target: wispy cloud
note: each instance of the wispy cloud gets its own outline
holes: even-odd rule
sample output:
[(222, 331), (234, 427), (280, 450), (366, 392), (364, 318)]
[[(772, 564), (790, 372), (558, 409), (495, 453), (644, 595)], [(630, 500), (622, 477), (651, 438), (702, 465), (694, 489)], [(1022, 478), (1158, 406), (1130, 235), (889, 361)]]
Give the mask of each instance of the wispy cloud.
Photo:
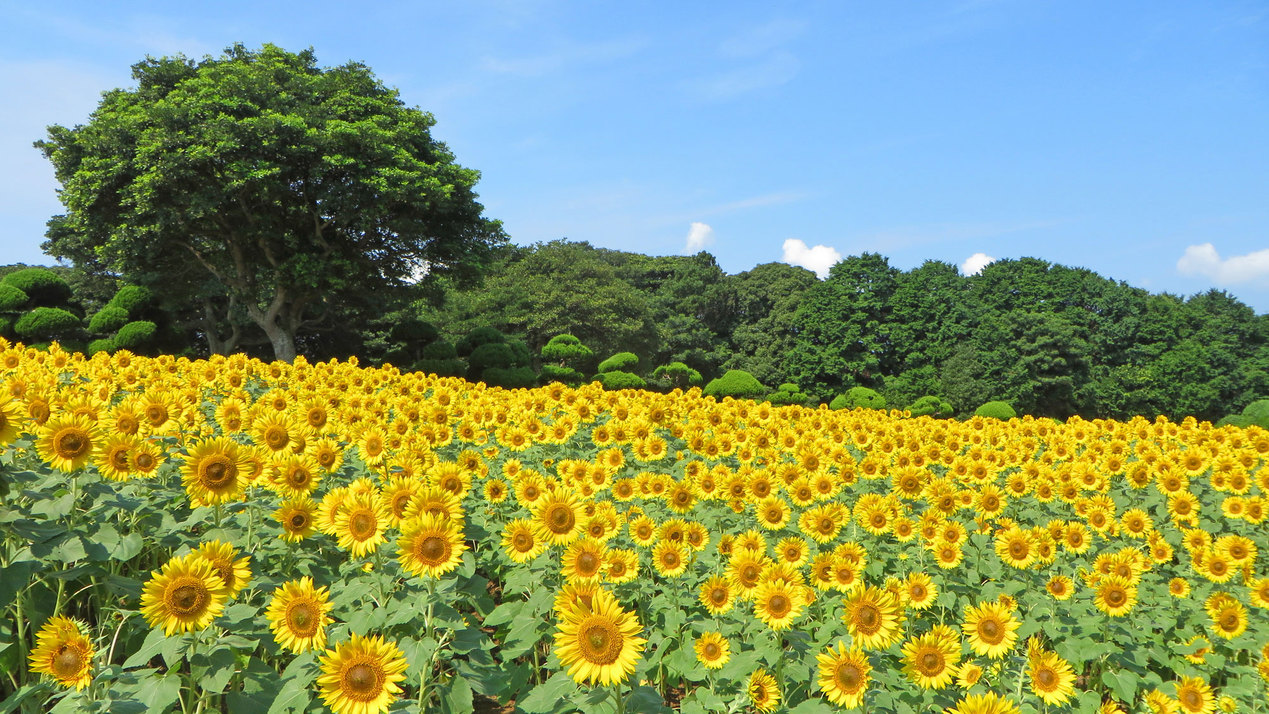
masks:
[(486, 56), (479, 62), (479, 69), (488, 73), (526, 77), (541, 77), (579, 64), (604, 63), (626, 59), (635, 55), (649, 45), (645, 38), (629, 37), (596, 43), (570, 43), (562, 45), (549, 52), (535, 55), (515, 57), (502, 57)]
[(782, 248), (782, 255), (781, 262), (809, 269), (814, 272), (822, 280), (827, 277), (832, 266), (841, 260), (842, 256), (836, 249), (825, 245), (817, 245), (809, 248), (803, 240), (790, 238), (784, 241)]
[(749, 93), (786, 84), (795, 78), (801, 67), (801, 62), (788, 46), (805, 32), (808, 26), (805, 22), (792, 19), (777, 19), (746, 28), (720, 41), (715, 54), (720, 60), (717, 70), (684, 80), (682, 85), (687, 92), (699, 100), (711, 102), (730, 100)]
[(743, 58), (759, 56), (789, 44), (807, 31), (808, 23), (801, 20), (781, 18), (750, 27), (722, 41), (718, 47), (718, 54), (724, 57), (735, 58)]
[(1269, 248), (1242, 255), (1222, 259), (1212, 242), (1187, 247), (1185, 253), (1177, 262), (1177, 270), (1184, 275), (1207, 277), (1218, 285), (1230, 285), (1255, 281), (1269, 281)]

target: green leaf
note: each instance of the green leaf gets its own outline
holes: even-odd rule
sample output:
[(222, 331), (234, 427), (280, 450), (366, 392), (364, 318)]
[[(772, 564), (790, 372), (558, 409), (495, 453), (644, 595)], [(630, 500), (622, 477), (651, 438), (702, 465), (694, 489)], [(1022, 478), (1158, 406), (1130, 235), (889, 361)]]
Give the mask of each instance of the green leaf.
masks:
[(148, 633), (139, 650), (133, 654), (124, 662), (123, 667), (129, 669), (145, 665), (160, 653), (167, 639), (161, 629), (153, 628)]
[(503, 603), (492, 610), (484, 619), (484, 626), (496, 626), (508, 623), (517, 619), (527, 603), (525, 601), (515, 600)]
[(228, 647), (220, 646), (208, 653), (206, 659), (206, 671), (198, 679), (199, 687), (210, 693), (221, 693), (226, 685), (232, 677), (236, 669), (236, 657), (234, 651)]
[(1122, 671), (1107, 671), (1102, 674), (1101, 682), (1110, 689), (1121, 702), (1132, 703), (1136, 696), (1138, 677), (1134, 674)]
[(790, 714), (836, 714), (839, 710), (823, 699), (816, 697), (805, 700), (795, 707), (788, 710)]
[(180, 674), (172, 674), (160, 675), (156, 674), (142, 681), (142, 686), (138, 693), (137, 699), (146, 705), (148, 711), (155, 712), (165, 711), (180, 698), (181, 680)]
[(467, 714), (473, 711), (473, 694), (471, 686), (462, 677), (455, 677), (450, 680), (442, 694), (441, 699), (445, 706), (445, 710), (457, 714)]
[(661, 714), (672, 711), (665, 703), (663, 698), (655, 688), (647, 686), (634, 686), (626, 699), (626, 711), (631, 713), (644, 714)]
[(268, 710), (268, 714), (283, 714), (305, 712), (311, 700), (313, 684), (317, 671), (316, 660), (310, 651), (296, 657), (283, 672), (281, 685)]
[(518, 708), (529, 714), (545, 714), (549, 712), (556, 712), (561, 701), (568, 699), (578, 692), (577, 685), (566, 672), (557, 672), (541, 684), (535, 687), (521, 700), (517, 702)]

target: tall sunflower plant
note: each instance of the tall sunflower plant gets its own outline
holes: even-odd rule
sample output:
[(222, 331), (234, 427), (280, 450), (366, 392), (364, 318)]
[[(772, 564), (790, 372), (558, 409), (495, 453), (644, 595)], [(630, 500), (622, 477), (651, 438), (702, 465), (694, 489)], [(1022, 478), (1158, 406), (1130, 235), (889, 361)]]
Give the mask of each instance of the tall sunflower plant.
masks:
[(837, 412), (703, 397), (700, 392), (605, 391), (598, 385), (511, 390), (348, 362), (264, 363), (238, 355), (199, 360), (101, 353), (93, 356), (0, 343), (0, 643), (0, 698), (6, 711), (330, 711), (342, 714), (400, 711), (644, 712), (681, 711), (1217, 712), (1269, 710), (1268, 432), (1171, 421), (934, 420), (881, 411)]

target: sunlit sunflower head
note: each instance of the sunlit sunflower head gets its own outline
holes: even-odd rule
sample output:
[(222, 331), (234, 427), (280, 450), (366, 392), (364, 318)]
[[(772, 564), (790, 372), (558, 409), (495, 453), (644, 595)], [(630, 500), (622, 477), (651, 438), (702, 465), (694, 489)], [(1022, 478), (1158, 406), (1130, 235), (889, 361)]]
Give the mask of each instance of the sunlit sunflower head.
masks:
[(353, 634), (350, 639), (323, 653), (320, 659), (321, 672), (316, 681), (324, 703), (336, 714), (379, 714), (386, 711), (402, 691), (398, 683), (404, 679), (408, 662), (396, 644), (378, 636), (364, 636)]
[(743, 599), (747, 599), (751, 596), (754, 589), (759, 585), (763, 571), (771, 561), (766, 555), (760, 552), (747, 549), (734, 550), (729, 560), (727, 575), (731, 585), (736, 595)]
[(82, 469), (91, 461), (96, 443), (102, 440), (102, 435), (96, 424), (96, 420), (81, 414), (62, 413), (47, 420), (37, 431), (35, 446), (40, 457), (51, 466), (60, 471), (71, 473)]
[(725, 665), (730, 659), (730, 641), (718, 632), (705, 632), (695, 640), (694, 649), (699, 662), (708, 669), (718, 669)]
[(677, 577), (682, 575), (686, 572), (689, 560), (688, 549), (684, 546), (672, 541), (664, 540), (657, 543), (652, 552), (653, 567), (661, 575), (667, 577)]
[(1217, 592), (1208, 597), (1204, 606), (1211, 621), (1211, 631), (1225, 639), (1232, 639), (1242, 634), (1247, 629), (1247, 610), (1240, 601), (1227, 593)]
[(388, 516), (383, 503), (376, 494), (359, 493), (351, 496), (341, 504), (335, 517), (334, 531), (333, 535), (338, 539), (339, 547), (347, 551), (355, 558), (364, 557), (374, 552), (385, 540), (385, 530), (388, 524)]
[(779, 705), (781, 697), (777, 682), (774, 677), (761, 668), (752, 673), (748, 681), (747, 691), (751, 702), (756, 710), (763, 713), (774, 711)]
[(759, 500), (755, 505), (755, 515), (760, 525), (767, 530), (778, 530), (784, 527), (789, 522), (791, 511), (788, 503), (778, 496), (772, 495)]
[(1074, 685), (1076, 676), (1069, 663), (1053, 652), (1041, 652), (1028, 659), (1028, 672), (1031, 690), (1047, 704), (1060, 706), (1074, 697)]
[(398, 558), (404, 570), (420, 577), (437, 578), (455, 569), (461, 564), (463, 554), (468, 549), (463, 534), (463, 524), (461, 520), (452, 519), (445, 515), (426, 514), (415, 519), (403, 521), (401, 525), (401, 534), (398, 540)]
[(865, 693), (869, 686), (871, 668), (867, 654), (859, 648), (847, 649), (843, 643), (838, 642), (835, 648), (831, 647), (816, 657), (818, 665), (818, 684), (829, 701), (839, 706), (852, 709), (860, 707)]
[(1175, 682), (1175, 699), (1180, 711), (1186, 714), (1213, 714), (1217, 708), (1216, 696), (1209, 684), (1198, 677), (1183, 676)]
[(992, 692), (988, 692), (984, 694), (971, 694), (958, 701), (955, 707), (947, 710), (947, 714), (1020, 714), (1020, 708), (1012, 699)]
[(734, 599), (731, 584), (728, 578), (716, 575), (709, 577), (701, 586), (697, 597), (711, 615), (719, 615), (731, 610), (734, 604)]
[(300, 437), (300, 433), (304, 428), (288, 413), (269, 410), (259, 412), (250, 430), (253, 441), (258, 445), (266, 448), (274, 454), (289, 452), (290, 448)]
[(794, 620), (800, 615), (806, 603), (802, 587), (788, 582), (783, 579), (763, 581), (755, 590), (752, 597), (755, 616), (775, 632), (789, 628)]
[(899, 638), (901, 608), (896, 597), (891, 592), (871, 586), (857, 589), (845, 598), (843, 619), (855, 645), (859, 648), (877, 650), (884, 649)]
[(957, 667), (956, 682), (957, 686), (962, 689), (969, 689), (979, 682), (984, 673), (983, 667), (972, 661), (964, 661)]
[(229, 502), (239, 498), (243, 485), (243, 459), (237, 443), (225, 437), (216, 437), (195, 444), (190, 450), (181, 469), (183, 482), (191, 504), (198, 506), (210, 506)]
[(272, 516), (282, 526), (282, 533), (278, 536), (286, 542), (296, 543), (312, 535), (315, 530), (315, 515), (317, 508), (316, 502), (307, 497), (292, 499), (282, 502)]
[(82, 689), (91, 683), (95, 651), (90, 640), (83, 633), (83, 627), (75, 620), (60, 616), (54, 616), (47, 621), (35, 636), (36, 645), (29, 654), (29, 668), (31, 672), (48, 675), (60, 686)]
[(1137, 588), (1130, 580), (1116, 575), (1110, 575), (1102, 578), (1096, 587), (1094, 603), (1097, 608), (1108, 615), (1115, 617), (1124, 616), (1133, 609), (1137, 599)]
[(523, 564), (531, 561), (541, 554), (546, 547), (546, 543), (539, 537), (532, 521), (526, 518), (509, 521), (504, 527), (503, 531), (502, 544), (504, 551), (514, 562)]
[(318, 488), (321, 478), (320, 468), (315, 460), (305, 455), (298, 455), (287, 452), (280, 452), (271, 457), (267, 471), (269, 477), (267, 486), (284, 498), (296, 498), (310, 495)]
[(988, 656), (993, 659), (1002, 658), (1015, 646), (1020, 625), (1008, 607), (997, 601), (988, 601), (975, 606), (966, 606), (962, 628), (971, 649), (975, 654)]
[(533, 517), (540, 539), (552, 545), (566, 545), (581, 533), (583, 526), (581, 507), (578, 496), (572, 491), (561, 489), (554, 489), (535, 502), (532, 508)]
[(932, 606), (938, 595), (938, 588), (928, 574), (915, 572), (909, 575), (904, 584), (907, 606), (916, 610), (924, 610)]
[(1053, 575), (1046, 584), (1046, 591), (1055, 599), (1061, 601), (1069, 599), (1074, 594), (1074, 582), (1070, 577), (1063, 575)]
[(641, 627), (634, 613), (623, 610), (609, 591), (598, 588), (591, 597), (589, 607), (574, 607), (561, 614), (554, 640), (554, 651), (575, 682), (608, 685), (624, 682), (634, 670), (647, 641), (639, 635)]
[(620, 584), (633, 581), (638, 577), (639, 569), (639, 559), (637, 551), (623, 549), (612, 549), (607, 552), (602, 569), (602, 575), (605, 582), (612, 584)]
[(251, 578), (250, 561), (250, 556), (236, 557), (240, 554), (231, 544), (214, 540), (201, 544), (193, 553), (210, 563), (216, 573), (225, 584), (228, 592), (227, 597), (231, 599), (246, 587)]
[(933, 629), (907, 642), (902, 648), (904, 665), (904, 671), (913, 682), (923, 689), (941, 689), (952, 683), (961, 657), (961, 644), (959, 636), (951, 627), (944, 625), (936, 625)]
[(171, 558), (159, 571), (153, 571), (143, 590), (140, 609), (151, 626), (161, 626), (166, 635), (205, 629), (221, 613), (228, 598), (228, 589), (209, 562), (195, 553)]
[(607, 553), (607, 546), (603, 542), (584, 536), (575, 540), (566, 547), (561, 557), (561, 573), (568, 582), (586, 581), (595, 581), (601, 578)]
[(326, 640), (326, 626), (332, 622), (328, 614), (333, 606), (329, 603), (327, 587), (315, 588), (311, 577), (285, 582), (274, 591), (266, 612), (266, 617), (275, 639), (280, 646), (294, 653), (324, 649)]

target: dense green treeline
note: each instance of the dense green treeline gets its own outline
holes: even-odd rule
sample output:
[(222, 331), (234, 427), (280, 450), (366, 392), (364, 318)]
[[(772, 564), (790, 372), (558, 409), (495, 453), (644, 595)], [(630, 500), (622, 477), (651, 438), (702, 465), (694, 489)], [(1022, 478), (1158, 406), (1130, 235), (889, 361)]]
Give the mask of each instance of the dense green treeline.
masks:
[[(1124, 418), (1137, 414), (1220, 420), (1269, 393), (1269, 315), (1259, 315), (1235, 298), (1217, 289), (1190, 297), (1151, 293), (1086, 271), (1031, 258), (996, 261), (974, 276), (963, 276), (955, 266), (934, 260), (908, 271), (896, 270), (884, 256), (866, 253), (841, 260), (823, 282), (803, 268), (772, 262), (732, 276), (722, 272), (712, 255), (652, 256), (592, 247), (587, 243), (557, 241), (528, 247), (504, 246), (478, 283), (437, 280), (382, 301), (376, 317), (339, 320), (297, 336), (297, 346), (308, 358), (349, 357), (509, 386), (599, 380), (611, 387), (668, 389), (698, 385), (775, 402), (913, 408), (920, 412), (967, 415), (989, 401), (1004, 401), (1020, 414)], [(0, 303), (0, 335), (34, 344), (56, 339), (71, 348), (205, 354), (211, 349), (197, 317), (137, 288), (59, 267), (50, 273), (61, 283), (22, 300), (7, 287)], [(269, 339), (243, 324), (237, 349), (269, 358)], [(0, 284), (32, 282), (34, 271), (13, 265), (0, 270)], [(34, 312), (57, 323), (32, 332), (33, 318), (21, 319)], [(742, 389), (736, 369), (754, 377)]]

